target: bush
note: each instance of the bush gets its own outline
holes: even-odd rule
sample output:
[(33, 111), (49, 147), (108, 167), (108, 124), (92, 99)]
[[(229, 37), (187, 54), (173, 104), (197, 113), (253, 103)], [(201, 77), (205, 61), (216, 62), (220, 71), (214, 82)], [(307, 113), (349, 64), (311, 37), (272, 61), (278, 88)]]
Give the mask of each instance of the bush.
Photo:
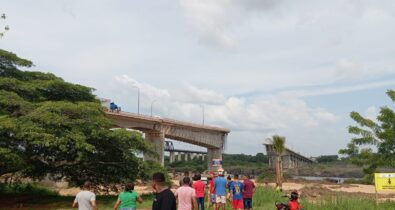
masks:
[(57, 192), (49, 190), (49, 189), (33, 184), (11, 184), (13, 185), (5, 184), (0, 184), (0, 195), (34, 195), (39, 197), (42, 196), (60, 196)]
[(144, 181), (150, 181), (152, 180), (152, 176), (154, 173), (161, 172), (165, 174), (166, 179), (166, 183), (170, 186), (171, 186), (172, 182), (168, 174), (168, 171), (158, 163), (157, 163), (153, 161), (145, 161), (144, 163), (143, 161), (143, 166), (141, 170), (139, 175), (143, 182)]
[(266, 182), (271, 182), (275, 180), (275, 173), (273, 169), (269, 169), (269, 168), (265, 170), (258, 176), (257, 181), (257, 182), (261, 183)]

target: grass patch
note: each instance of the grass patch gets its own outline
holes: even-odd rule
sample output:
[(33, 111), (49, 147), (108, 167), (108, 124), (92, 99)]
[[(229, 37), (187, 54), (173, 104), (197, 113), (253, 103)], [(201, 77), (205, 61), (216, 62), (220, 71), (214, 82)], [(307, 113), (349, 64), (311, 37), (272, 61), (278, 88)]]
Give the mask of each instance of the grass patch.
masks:
[[(14, 204), (23, 203), (23, 209), (40, 210), (46, 209), (57, 210), (70, 209), (70, 208), (75, 196), (59, 196), (56, 192), (50, 191), (42, 187), (33, 185), (28, 186), (23, 185), (21, 186), (11, 186), (7, 187), (1, 186), (0, 201), (0, 210), (16, 209), (19, 207)], [(303, 198), (301, 202), (305, 209), (306, 210), (394, 210), (395, 202), (385, 202), (377, 205), (374, 199), (374, 195), (336, 193), (324, 194), (316, 199), (307, 198)], [(259, 187), (254, 195), (253, 201), (254, 209), (258, 210), (275, 209), (274, 203), (277, 201), (287, 202), (287, 198), (283, 197), (284, 193), (276, 192), (272, 187)], [(112, 210), (118, 196), (97, 196), (97, 202), (100, 210)], [(151, 209), (153, 194), (143, 195), (144, 202), (138, 206), (138, 209)], [(21, 200), (13, 203), (8, 201), (21, 198)], [(227, 209), (231, 209), (230, 203), (227, 204)]]

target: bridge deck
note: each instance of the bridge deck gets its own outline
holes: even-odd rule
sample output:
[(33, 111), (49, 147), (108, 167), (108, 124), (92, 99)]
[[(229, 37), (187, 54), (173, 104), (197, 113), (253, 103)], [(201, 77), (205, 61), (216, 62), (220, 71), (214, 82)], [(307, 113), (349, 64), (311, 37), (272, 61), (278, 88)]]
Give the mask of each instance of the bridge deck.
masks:
[(216, 126), (204, 125), (193, 123), (177, 120), (166, 118), (156, 117), (145, 115), (132, 113), (126, 112), (118, 112), (120, 113), (106, 111), (106, 114), (109, 115), (124, 117), (128, 117), (138, 119), (145, 121), (155, 122), (159, 123), (176, 125), (177, 126), (188, 127), (198, 129), (213, 131), (221, 132), (225, 133), (229, 133), (230, 131), (229, 129), (217, 127)]
[(191, 150), (175, 149), (166, 149), (163, 151), (172, 152), (177, 152), (190, 153), (203, 154), (207, 154), (207, 152), (203, 151), (195, 151)]

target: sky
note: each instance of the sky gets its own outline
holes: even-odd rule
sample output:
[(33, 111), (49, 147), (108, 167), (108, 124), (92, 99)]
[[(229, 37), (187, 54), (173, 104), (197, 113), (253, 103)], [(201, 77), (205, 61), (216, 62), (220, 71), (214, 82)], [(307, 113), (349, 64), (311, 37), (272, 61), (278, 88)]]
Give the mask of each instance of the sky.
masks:
[[(324, 1), (308, 0), (184, 0), (138, 1), (116, 0), (0, 0), (0, 13), (7, 13), (7, 19), (0, 22), (0, 28), (9, 25), (10, 29), (0, 41), (0, 48), (8, 50), (33, 61), (35, 66), (29, 70), (50, 72), (62, 77), (67, 81), (93, 87), (97, 96), (114, 100), (124, 111), (137, 112), (137, 86), (141, 93), (140, 112), (149, 115), (152, 107), (154, 115), (202, 124), (203, 108), (205, 124), (223, 127), (230, 129), (226, 147), (226, 153), (256, 154), (264, 151), (263, 143), (274, 134), (286, 136), (286, 146), (307, 156), (330, 155), (345, 147), (352, 137), (346, 130), (353, 122), (349, 117), (350, 111), (357, 111), (373, 120), (382, 106), (395, 107), (385, 93), (387, 89), (395, 89), (395, 0), (341, 0)], [(195, 146), (175, 142), (175, 147), (190, 149), (202, 149)]]

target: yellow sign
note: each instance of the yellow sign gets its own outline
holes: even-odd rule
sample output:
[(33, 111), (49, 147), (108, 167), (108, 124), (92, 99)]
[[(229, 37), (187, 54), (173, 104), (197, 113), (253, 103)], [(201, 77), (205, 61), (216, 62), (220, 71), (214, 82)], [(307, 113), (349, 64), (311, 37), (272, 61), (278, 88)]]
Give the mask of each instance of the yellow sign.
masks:
[(375, 186), (377, 191), (384, 190), (391, 190), (395, 191), (395, 173), (375, 173)]

